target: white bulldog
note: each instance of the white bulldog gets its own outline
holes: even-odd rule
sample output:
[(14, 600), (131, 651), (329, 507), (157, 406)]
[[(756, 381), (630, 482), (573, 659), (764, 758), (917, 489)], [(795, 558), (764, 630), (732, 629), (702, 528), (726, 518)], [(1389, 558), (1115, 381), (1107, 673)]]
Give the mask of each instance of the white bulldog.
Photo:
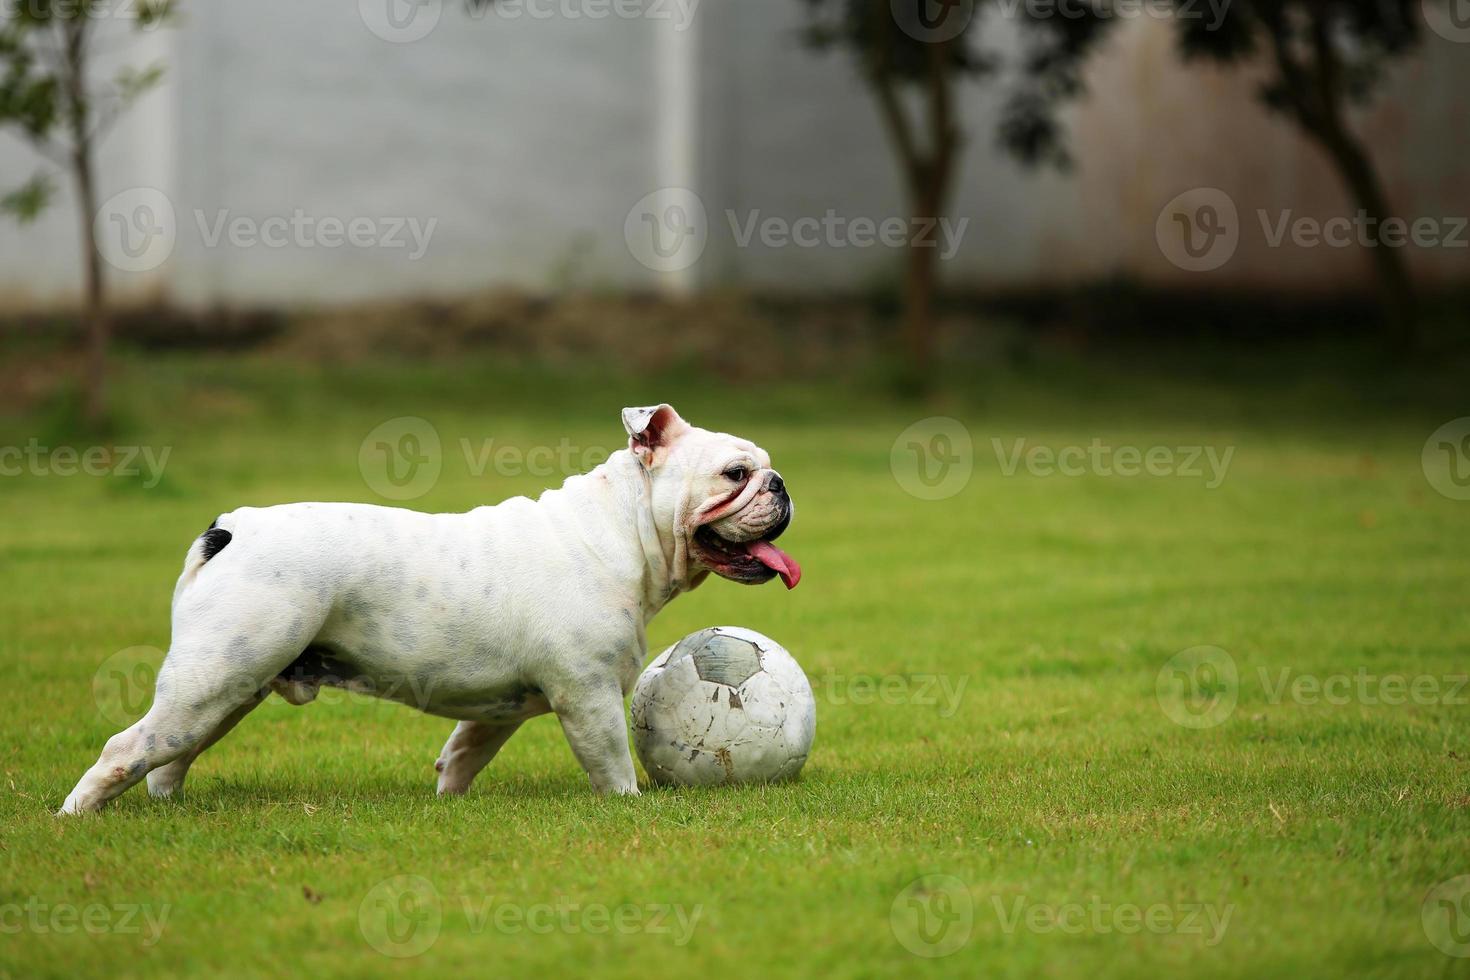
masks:
[(113, 737), (64, 802), (60, 813), (93, 811), (146, 776), (151, 795), (167, 796), (179, 790), (191, 763), (274, 690), (296, 705), (311, 701), (322, 684), (349, 686), (460, 721), (436, 761), (439, 794), (462, 793), (524, 720), (553, 711), (597, 792), (638, 793), (623, 706), (646, 658), (645, 626), (673, 597), (698, 585), (712, 572), (741, 583), (763, 583), (779, 575), (789, 589), (801, 578), (796, 562), (770, 542), (789, 525), (794, 506), (766, 452), (744, 439), (689, 426), (668, 404), (622, 411), (630, 445), (589, 473), (571, 477), (533, 502), (523, 496), (461, 514), (428, 514), (387, 507), (341, 503), (306, 503), (236, 510), (220, 516), (189, 550), (172, 599), (172, 645), (158, 676), (153, 705), (139, 722)]

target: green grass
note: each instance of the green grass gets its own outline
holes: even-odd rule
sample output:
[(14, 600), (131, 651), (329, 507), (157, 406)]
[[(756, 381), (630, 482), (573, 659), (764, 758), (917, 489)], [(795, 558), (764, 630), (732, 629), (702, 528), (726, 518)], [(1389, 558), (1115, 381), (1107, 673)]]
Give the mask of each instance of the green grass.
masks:
[[(1269, 376), (1056, 365), (974, 376), (960, 394), (917, 406), (838, 386), (667, 384), (478, 363), (321, 368), (189, 355), (124, 363), (125, 443), (172, 449), (163, 480), (25, 475), (0, 478), (0, 681), (4, 792), (0, 799), (0, 975), (397, 974), (708, 976), (1282, 976), (1467, 976), (1470, 965), (1433, 947), (1420, 920), (1430, 888), (1470, 869), (1470, 690), (1455, 688), (1470, 668), (1470, 504), (1436, 494), (1419, 467), (1425, 437), (1470, 405), (1274, 366)], [(798, 656), (818, 689), (817, 745), (800, 781), (787, 785), (596, 799), (551, 717), (529, 722), (463, 799), (434, 799), (432, 761), (453, 723), (343, 696), (295, 709), (273, 698), (195, 766), (183, 801), (157, 803), (135, 788), (98, 817), (60, 821), (50, 815), (114, 729), (94, 700), (93, 673), (117, 650), (167, 646), (169, 596), (187, 544), (223, 509), (301, 499), (377, 500), (357, 471), (358, 444), (377, 423), (402, 414), (431, 419), (445, 446), (442, 478), (414, 507), (458, 510), (547, 486), (551, 477), (469, 472), (458, 442), (615, 448), (617, 409), (663, 396), (693, 421), (749, 435), (771, 450), (800, 508), (785, 543), (806, 569), (796, 592), (714, 582), (673, 604), (650, 628), (655, 650), (706, 624), (743, 623), (777, 637)], [(1006, 444), (1236, 447), (1225, 481), (1212, 490), (1199, 478), (1003, 474), (991, 438)], [(974, 475), (958, 495), (932, 502), (906, 494), (890, 470), (890, 448), (903, 428), (930, 414), (962, 418), (975, 440)], [(1182, 728), (1162, 711), (1155, 684), (1173, 654), (1203, 644), (1225, 649), (1238, 668), (1237, 707), (1216, 727)], [(1431, 678), (1440, 699), (1396, 705), (1352, 691), (1344, 704), (1273, 695), (1285, 677)], [(908, 884), (921, 875), (951, 875), (963, 890), (930, 894), (935, 912), (959, 916), (939, 942), (968, 941), (945, 958), (918, 958), (902, 944)], [(430, 901), (394, 905), (433, 945), (415, 958), (382, 956), (365, 938), (382, 920), (379, 883), (402, 874), (428, 881)], [(602, 919), (539, 919), (539, 906), (619, 907), (675, 906), (694, 926), (592, 933)], [(160, 933), (55, 928), (29, 919), (30, 908), (85, 910), (116, 927), (125, 906), (168, 917)], [(38, 414), (0, 420), (0, 445), (87, 445)], [(1139, 928), (1126, 909), (1154, 907), (1157, 929)]]

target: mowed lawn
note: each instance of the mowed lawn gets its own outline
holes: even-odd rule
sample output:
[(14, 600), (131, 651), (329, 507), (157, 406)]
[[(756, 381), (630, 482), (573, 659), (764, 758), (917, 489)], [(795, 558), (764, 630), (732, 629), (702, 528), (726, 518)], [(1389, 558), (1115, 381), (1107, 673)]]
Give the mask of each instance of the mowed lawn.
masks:
[[(1448, 976), (1470, 976), (1469, 906), (1453, 879), (1470, 871), (1470, 504), (1437, 493), (1421, 468), (1421, 448), (1437, 426), (1469, 411), (1364, 402), (1363, 388), (1313, 381), (1248, 384), (1074, 368), (984, 377), (920, 404), (860, 388), (637, 381), (476, 363), (305, 368), (256, 359), (174, 356), (124, 362), (119, 380), (128, 423), (116, 442), (170, 452), (162, 478), (24, 473), (0, 478), (0, 976), (375, 974), (698, 976)], [(457, 511), (559, 483), (561, 470), (621, 444), (620, 406), (669, 399), (693, 422), (745, 434), (770, 449), (799, 506), (784, 544), (805, 568), (796, 591), (711, 581), (651, 624), (651, 653), (707, 624), (746, 624), (785, 643), (811, 676), (818, 700), (817, 746), (799, 782), (777, 786), (595, 798), (552, 717), (528, 722), (463, 799), (436, 800), (432, 764), (453, 722), (333, 693), (302, 709), (273, 698), (195, 765), (183, 801), (156, 802), (136, 787), (98, 816), (58, 821), (51, 813), (150, 684), (148, 648), (167, 649), (170, 594), (186, 548), (221, 510), (309, 499), (381, 502), (358, 465), (363, 439), (385, 420), (423, 417), (442, 440), (438, 482), (406, 507)], [(1047, 472), (1043, 455), (1005, 471), (1020, 447), (1155, 450), (1156, 475), (1122, 475), (1086, 457), (1081, 476)], [(0, 446), (88, 446), (41, 413), (0, 420)], [(1191, 446), (1233, 452), (1217, 486), (1204, 456), (1188, 471)], [(974, 450), (935, 437), (934, 415), (958, 419)], [(928, 455), (943, 500), (915, 475), (914, 442)]]

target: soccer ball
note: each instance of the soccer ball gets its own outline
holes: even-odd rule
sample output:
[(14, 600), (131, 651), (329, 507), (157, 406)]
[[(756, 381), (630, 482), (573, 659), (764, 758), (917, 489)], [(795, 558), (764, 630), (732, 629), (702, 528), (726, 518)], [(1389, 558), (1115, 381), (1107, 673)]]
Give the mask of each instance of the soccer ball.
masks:
[(686, 636), (655, 658), (636, 683), (631, 705), (636, 751), (652, 782), (692, 785), (774, 781), (792, 778), (800, 771), (812, 747), (815, 721), (815, 704), (811, 686), (797, 661), (777, 643), (760, 633), (737, 627), (712, 627)]

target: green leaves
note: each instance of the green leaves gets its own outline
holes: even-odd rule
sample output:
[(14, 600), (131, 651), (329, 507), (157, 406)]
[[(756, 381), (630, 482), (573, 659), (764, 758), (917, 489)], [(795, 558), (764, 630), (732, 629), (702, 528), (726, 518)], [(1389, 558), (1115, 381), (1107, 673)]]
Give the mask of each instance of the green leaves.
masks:
[(11, 59), (4, 76), (0, 76), (0, 126), (13, 125), (21, 130), (25, 137), (33, 141), (46, 138), (60, 118), (59, 81), (56, 77), (32, 72), (28, 59), (17, 57)]
[(0, 212), (9, 215), (22, 224), (34, 221), (53, 199), (56, 190), (54, 181), (50, 175), (42, 173), (35, 176), (20, 187), (0, 197)]
[(140, 69), (130, 68), (123, 68), (115, 78), (116, 94), (124, 107), (130, 104), (158, 83), (163, 78), (165, 71), (163, 64), (156, 63)]

